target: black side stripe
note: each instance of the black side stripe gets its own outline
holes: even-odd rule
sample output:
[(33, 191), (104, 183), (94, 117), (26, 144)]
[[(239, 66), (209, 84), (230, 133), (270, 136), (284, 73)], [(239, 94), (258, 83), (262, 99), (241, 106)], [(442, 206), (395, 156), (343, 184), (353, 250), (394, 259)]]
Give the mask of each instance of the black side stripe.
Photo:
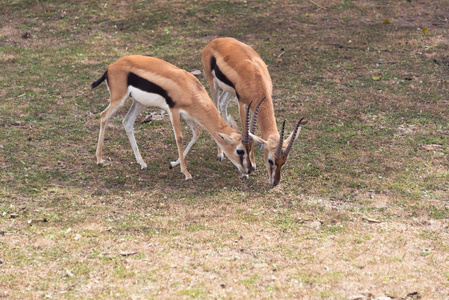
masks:
[(236, 91), (236, 95), (239, 100), (239, 96), (237, 92), (233, 83), (222, 73), (217, 64), (216, 61), (215, 57), (212, 56), (211, 59), (211, 72), (214, 71), (215, 71), (215, 76), (221, 81), (229, 86), (230, 86)]
[(127, 82), (128, 86), (132, 86), (145, 92), (157, 94), (163, 97), (170, 108), (174, 107), (176, 103), (173, 100), (168, 94), (167, 91), (158, 85), (150, 81), (131, 72), (128, 75), (128, 77)]

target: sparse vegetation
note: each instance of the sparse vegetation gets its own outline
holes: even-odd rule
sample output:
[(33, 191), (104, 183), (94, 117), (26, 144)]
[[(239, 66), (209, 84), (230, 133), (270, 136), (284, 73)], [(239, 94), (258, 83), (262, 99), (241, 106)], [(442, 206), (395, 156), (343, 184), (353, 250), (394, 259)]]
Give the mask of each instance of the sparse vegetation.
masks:
[[(449, 295), (448, 271), (449, 129), (449, 2), (422, 0), (379, 1), (320, 0), (276, 1), (107, 1), (13, 0), (0, 2), (0, 99), (0, 298), (121, 299), (181, 298), (256, 299), (274, 298), (345, 299), (358, 294), (368, 299), (384, 296), (400, 299), (443, 299)], [(269, 188), (260, 150), (256, 153), (258, 169), (246, 182), (240, 179), (234, 166), (227, 160), (219, 164), (215, 159), (216, 146), (204, 130), (187, 158), (194, 182), (185, 182), (178, 168), (168, 170), (168, 162), (178, 156), (169, 119), (135, 125), (137, 143), (149, 168), (142, 172), (136, 163), (121, 123), (126, 108), (109, 124), (104, 152), (109, 161), (103, 168), (94, 164), (100, 113), (107, 104), (108, 93), (104, 85), (91, 92), (90, 86), (117, 58), (132, 54), (154, 55), (189, 71), (201, 69), (200, 52), (213, 37), (232, 36), (252, 46), (268, 64), (273, 81), (277, 123), (293, 124), (299, 114), (308, 120), (288, 160), (280, 187)], [(197, 77), (206, 85), (204, 76)]]

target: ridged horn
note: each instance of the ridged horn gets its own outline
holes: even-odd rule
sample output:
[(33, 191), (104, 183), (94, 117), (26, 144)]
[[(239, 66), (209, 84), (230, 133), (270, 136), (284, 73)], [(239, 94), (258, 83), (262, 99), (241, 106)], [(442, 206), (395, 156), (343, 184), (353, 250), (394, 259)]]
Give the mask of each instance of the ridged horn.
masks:
[(267, 97), (263, 97), (262, 99), (257, 106), (253, 115), (250, 128), (250, 133), (253, 134), (254, 134), (256, 127), (258, 111), (261, 104), (266, 98)]
[(250, 119), (249, 121), (250, 113), (250, 108), (252, 103), (251, 101), (247, 108), (246, 120), (245, 123), (244, 130), (242, 138), (242, 142), (245, 146), (246, 145), (249, 143), (249, 131)]
[(280, 157), (282, 152), (283, 141), (284, 137), (285, 124), (285, 120), (284, 119), (281, 132), (278, 146), (277, 147), (275, 154), (276, 157)]
[(302, 117), (297, 124), (294, 131), (293, 130), (292, 136), (286, 149), (284, 153), (287, 157), (291, 149), (292, 145), (295, 140), (295, 138), (301, 123), (303, 119)]

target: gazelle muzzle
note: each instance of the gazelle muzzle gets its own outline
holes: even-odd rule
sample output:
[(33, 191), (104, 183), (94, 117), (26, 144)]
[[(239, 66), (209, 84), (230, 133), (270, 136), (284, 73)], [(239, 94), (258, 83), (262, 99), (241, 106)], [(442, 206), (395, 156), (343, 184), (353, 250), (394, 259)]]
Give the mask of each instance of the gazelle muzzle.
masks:
[(279, 184), (281, 177), (281, 170), (287, 159), (301, 124), (304, 118), (301, 118), (297, 123), (294, 130), (291, 134), (289, 142), (285, 150), (282, 150), (284, 141), (285, 127), (285, 120), (284, 120), (281, 131), (280, 136), (279, 142), (276, 149), (275, 154), (275, 158), (274, 165), (270, 165), (271, 171), (271, 182), (274, 187)]

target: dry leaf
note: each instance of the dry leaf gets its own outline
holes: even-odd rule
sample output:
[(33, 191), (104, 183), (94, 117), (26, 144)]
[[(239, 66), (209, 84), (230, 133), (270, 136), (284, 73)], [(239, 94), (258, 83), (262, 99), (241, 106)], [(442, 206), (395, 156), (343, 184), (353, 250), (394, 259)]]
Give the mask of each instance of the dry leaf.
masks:
[(152, 120), (152, 116), (150, 114), (148, 115), (147, 115), (141, 123), (142, 124), (150, 122)]
[(441, 145), (435, 144), (430, 144), (426, 145), (423, 145), (422, 144), (421, 149), (429, 151), (433, 151), (438, 149), (442, 147)]
[(371, 223), (382, 223), (382, 221), (370, 218), (364, 217), (362, 217), (362, 219)]
[(351, 300), (360, 300), (365, 299), (367, 298), (363, 295), (352, 295), (354, 296), (350, 296), (346, 299)]
[(75, 275), (69, 270), (67, 269), (65, 270), (66, 276), (70, 277), (74, 277)]
[(129, 256), (139, 254), (139, 252), (131, 251), (127, 251), (129, 252), (123, 251), (125, 252), (120, 252), (119, 255), (124, 256)]

